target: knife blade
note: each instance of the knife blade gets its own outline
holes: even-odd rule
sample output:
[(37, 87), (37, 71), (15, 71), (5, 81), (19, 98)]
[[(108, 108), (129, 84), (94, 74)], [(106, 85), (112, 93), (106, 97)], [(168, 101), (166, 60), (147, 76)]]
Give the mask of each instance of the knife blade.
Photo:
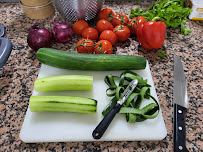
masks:
[(123, 104), (128, 98), (133, 91), (137, 85), (138, 84), (138, 80), (136, 79), (130, 82), (130, 83), (121, 95), (121, 97), (117, 102), (117, 103), (109, 112), (98, 125), (93, 132), (92, 135), (94, 139), (100, 139), (103, 135), (106, 130), (112, 121), (115, 116), (120, 110)]
[(174, 86), (173, 93), (174, 111), (174, 119), (173, 124), (174, 128), (173, 133), (173, 140), (174, 145), (173, 148), (174, 152), (188, 152), (187, 148), (186, 147), (186, 139), (185, 120), (185, 114), (188, 107), (188, 96), (187, 89), (186, 80), (183, 67), (181, 61), (181, 60), (178, 56), (174, 55)]

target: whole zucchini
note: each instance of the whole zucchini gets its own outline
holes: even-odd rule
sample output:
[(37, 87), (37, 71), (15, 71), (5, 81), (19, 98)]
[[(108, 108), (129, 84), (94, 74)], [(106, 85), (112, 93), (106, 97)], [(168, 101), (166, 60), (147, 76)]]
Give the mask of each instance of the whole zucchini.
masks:
[(120, 55), (110, 54), (112, 55), (106, 54), (86, 54), (63, 51), (47, 48), (40, 48), (37, 53), (37, 59), (42, 63), (51, 66), (64, 69), (76, 70), (91, 71), (103, 71), (124, 70), (140, 70), (145, 69), (146, 65), (146, 58), (138, 56), (124, 55)]

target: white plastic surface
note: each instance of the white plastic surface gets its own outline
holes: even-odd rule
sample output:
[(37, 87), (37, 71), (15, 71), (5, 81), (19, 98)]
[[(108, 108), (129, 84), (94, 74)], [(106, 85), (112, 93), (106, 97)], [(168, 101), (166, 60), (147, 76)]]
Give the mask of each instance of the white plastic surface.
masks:
[[(51, 112), (49, 113), (32, 113), (28, 107), (28, 109), (21, 130), (20, 135), (20, 139), (26, 143), (47, 142), (68, 142), (91, 141), (95, 141), (92, 136), (92, 132), (103, 117), (101, 113), (110, 100), (111, 98), (107, 97), (106, 94), (107, 85), (104, 82), (104, 77), (109, 74), (118, 75), (118, 76), (124, 71), (103, 71), (99, 72), (91, 71), (79, 71), (60, 69), (52, 67), (46, 65), (42, 65), (38, 78), (50, 76), (63, 75), (67, 74), (68, 75), (89, 75), (93, 76), (93, 91), (75, 91), (53, 92), (37, 92), (33, 89), (33, 95), (59, 95), (76, 96), (92, 98), (98, 101), (97, 109), (97, 113), (93, 114), (62, 113)], [(126, 122), (125, 115), (117, 114), (113, 121), (103, 136), (100, 140), (103, 141), (126, 141), (161, 140), (166, 137), (167, 133), (164, 121), (162, 115), (161, 110), (159, 114), (155, 119), (149, 119), (143, 122), (139, 122), (131, 124)], [(157, 99), (156, 91), (155, 90), (154, 85), (149, 67), (148, 63), (145, 70), (133, 71), (144, 77), (144, 79), (147, 79), (149, 84), (152, 85), (151, 90), (151, 94)], [(150, 100), (144, 100), (142, 107), (149, 103), (154, 101)]]

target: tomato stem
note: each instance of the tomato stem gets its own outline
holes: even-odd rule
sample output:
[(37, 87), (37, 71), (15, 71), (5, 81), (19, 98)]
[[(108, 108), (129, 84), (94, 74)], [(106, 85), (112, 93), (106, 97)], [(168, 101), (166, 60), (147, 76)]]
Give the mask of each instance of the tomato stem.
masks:
[(121, 25), (117, 28), (116, 29), (115, 31), (122, 30), (125, 28), (123, 27), (125, 26)]
[(115, 19), (119, 21), (123, 22), (123, 24), (125, 24), (130, 27), (132, 28), (132, 24), (128, 24), (128, 23), (124, 21), (124, 16), (119, 15), (119, 16), (121, 19), (122, 20), (115, 18), (110, 12), (109, 17), (112, 19), (110, 20)]
[(132, 25), (132, 23), (137, 24), (137, 17), (136, 19), (131, 21), (133, 22), (131, 23)]
[[(88, 42), (92, 42), (87, 39), (85, 39), (87, 40), (83, 39), (80, 44), (74, 47), (74, 49), (75, 49), (81, 46), (85, 47), (86, 50), (89, 55), (90, 53), (89, 51), (88, 53), (87, 47), (92, 47), (102, 54), (104, 54), (111, 49), (104, 51), (106, 52), (102, 52), (101, 50), (102, 48), (102, 44), (99, 44), (95, 42), (94, 43), (93, 45), (89, 45), (87, 46), (82, 43)], [(96, 48), (95, 45), (98, 45), (99, 47), (100, 48)], [(123, 28), (122, 26), (121, 29)]]
[(94, 48), (97, 49), (94, 47), (95, 43), (92, 45), (88, 45), (88, 46), (83, 44), (83, 43), (92, 42), (87, 39), (85, 39), (87, 40), (83, 39), (80, 44), (74, 47), (74, 49), (79, 48), (77, 47), (83, 46), (88, 54), (90, 54), (90, 52), (88, 52), (87, 47), (92, 47)]
[(102, 47), (102, 44), (96, 44), (98, 43), (94, 44), (99, 46), (99, 48), (94, 48), (98, 50), (98, 53), (99, 51), (102, 55), (103, 54), (105, 53), (101, 51)]

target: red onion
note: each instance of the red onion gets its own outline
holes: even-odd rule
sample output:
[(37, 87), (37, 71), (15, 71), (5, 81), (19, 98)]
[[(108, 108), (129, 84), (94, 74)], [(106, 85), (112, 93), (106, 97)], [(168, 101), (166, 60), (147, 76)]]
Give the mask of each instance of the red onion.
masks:
[(59, 43), (65, 43), (71, 40), (72, 38), (73, 33), (74, 35), (73, 29), (71, 25), (65, 22), (59, 22), (49, 21), (54, 24), (53, 28), (52, 29), (53, 36), (55, 41)]
[(29, 32), (27, 38), (27, 42), (29, 47), (30, 47), (34, 50), (38, 50), (39, 48), (46, 47), (50, 47), (52, 43), (52, 33), (48, 30), (44, 28), (39, 28), (39, 23), (35, 23), (34, 25), (30, 27)]

